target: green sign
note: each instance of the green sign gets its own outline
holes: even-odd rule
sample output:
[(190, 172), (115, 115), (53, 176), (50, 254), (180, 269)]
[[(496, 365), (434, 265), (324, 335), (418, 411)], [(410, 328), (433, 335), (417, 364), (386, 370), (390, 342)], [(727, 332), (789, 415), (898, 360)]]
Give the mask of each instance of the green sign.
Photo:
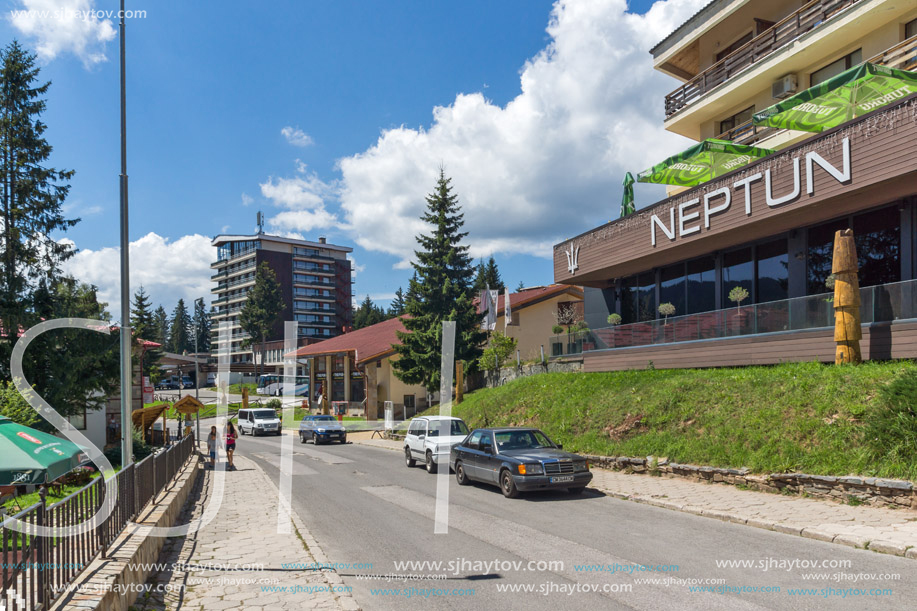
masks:
[(753, 120), (756, 125), (818, 133), (837, 126), (917, 92), (917, 73), (869, 63), (863, 63), (805, 91), (799, 93), (754, 115)]
[(772, 150), (736, 144), (724, 140), (708, 139), (638, 174), (637, 182), (667, 184), (689, 187), (696, 186), (742, 167), (773, 152)]

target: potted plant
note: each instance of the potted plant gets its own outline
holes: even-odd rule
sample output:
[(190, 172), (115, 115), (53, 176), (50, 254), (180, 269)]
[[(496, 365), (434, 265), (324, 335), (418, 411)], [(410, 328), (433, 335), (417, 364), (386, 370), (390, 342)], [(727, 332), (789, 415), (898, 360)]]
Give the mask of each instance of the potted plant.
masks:
[(667, 320), (669, 316), (674, 315), (676, 311), (675, 307), (672, 303), (666, 302), (660, 304), (658, 307), (658, 313), (664, 316), (663, 335), (663, 342), (670, 341), (672, 333), (667, 327)]
[[(551, 356), (563, 356), (563, 344), (560, 340), (559, 342), (557, 337), (552, 337), (551, 346)], [(564, 333), (564, 328), (558, 324), (554, 324), (552, 328), (552, 332), (554, 336), (558, 336)]]
[[(612, 313), (607, 316), (607, 322), (611, 327), (615, 327), (621, 324), (623, 318), (617, 313)], [(614, 329), (612, 329), (611, 336), (611, 347), (615, 347), (617, 343), (617, 331)]]
[(728, 293), (728, 299), (737, 304), (737, 312), (734, 318), (739, 335), (741, 333), (748, 314), (741, 309), (741, 302), (749, 297), (749, 293), (743, 286), (736, 286)]

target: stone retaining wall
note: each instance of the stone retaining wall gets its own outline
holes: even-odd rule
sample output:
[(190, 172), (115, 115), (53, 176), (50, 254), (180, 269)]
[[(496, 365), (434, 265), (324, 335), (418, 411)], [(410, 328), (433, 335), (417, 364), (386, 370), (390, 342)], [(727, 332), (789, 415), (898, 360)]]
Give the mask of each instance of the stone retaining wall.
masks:
[(538, 363), (507, 367), (502, 368), (497, 372), (490, 370), (483, 373), (484, 386), (489, 387), (498, 386), (519, 378), (550, 372), (583, 372), (583, 362), (581, 358), (551, 359), (546, 364)]
[(615, 457), (586, 455), (592, 465), (613, 470), (623, 470), (635, 473), (673, 477), (683, 477), (696, 480), (742, 486), (766, 492), (803, 494), (815, 497), (831, 498), (843, 502), (906, 507), (917, 509), (917, 493), (912, 482), (904, 480), (849, 476), (824, 476), (795, 473), (752, 475), (746, 468), (732, 469), (674, 463), (662, 458)]

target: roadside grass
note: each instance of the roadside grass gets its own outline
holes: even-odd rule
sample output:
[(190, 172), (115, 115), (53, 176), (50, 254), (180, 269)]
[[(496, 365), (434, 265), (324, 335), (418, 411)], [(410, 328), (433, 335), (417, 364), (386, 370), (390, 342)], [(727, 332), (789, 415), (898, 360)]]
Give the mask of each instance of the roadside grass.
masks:
[[(898, 441), (895, 454), (886, 456), (884, 429), (876, 429), (877, 414), (888, 413), (885, 388), (908, 388), (917, 378), (917, 363), (912, 361), (869, 362), (855, 367), (796, 362), (774, 366), (694, 370), (639, 370), (599, 373), (549, 373), (519, 379), (500, 387), (469, 392), (462, 404), (453, 406), (453, 415), (464, 418), (471, 428), (486, 426), (532, 426), (541, 428), (569, 450), (588, 454), (667, 457), (671, 461), (731, 468), (746, 467), (757, 473), (795, 471), (827, 475), (851, 474), (917, 479), (917, 450), (904, 454)], [(888, 431), (887, 436), (905, 440), (904, 433)], [(898, 419), (911, 417), (904, 413)]]
[[(243, 384), (233, 384), (228, 387), (228, 394), (241, 394), (243, 387), (247, 389), (250, 395), (255, 395), (257, 388), (257, 383), (245, 383)], [(210, 387), (202, 389), (213, 392), (217, 392), (218, 389), (215, 387)]]

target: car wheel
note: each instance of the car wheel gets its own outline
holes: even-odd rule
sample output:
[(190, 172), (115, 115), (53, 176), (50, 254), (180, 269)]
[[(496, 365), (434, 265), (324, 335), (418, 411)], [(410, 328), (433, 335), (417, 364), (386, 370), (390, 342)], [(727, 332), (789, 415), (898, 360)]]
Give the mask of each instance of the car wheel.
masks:
[(470, 484), (470, 481), (461, 462), (457, 462), (455, 466), (455, 472), (456, 480), (458, 484), (464, 486)]
[(416, 461), (412, 456), (410, 448), (405, 447), (405, 463), (408, 468), (412, 468), (416, 465)]
[(579, 495), (583, 493), (585, 489), (585, 486), (579, 486), (577, 487), (572, 487), (568, 488), (568, 492), (573, 495)]
[(300, 439), (302, 444), (306, 444), (307, 442), (306, 438), (304, 433), (300, 433)]
[(512, 475), (509, 470), (504, 469), (501, 473), (500, 482), (501, 491), (506, 498), (516, 498), (519, 496), (519, 492), (516, 486)]
[(428, 473), (435, 474), (437, 471), (437, 464), (433, 460), (433, 456), (431, 451), (427, 451), (426, 455), (426, 459), (425, 466)]
[(340, 443), (342, 444), (346, 444), (346, 437), (344, 437), (340, 439)]

